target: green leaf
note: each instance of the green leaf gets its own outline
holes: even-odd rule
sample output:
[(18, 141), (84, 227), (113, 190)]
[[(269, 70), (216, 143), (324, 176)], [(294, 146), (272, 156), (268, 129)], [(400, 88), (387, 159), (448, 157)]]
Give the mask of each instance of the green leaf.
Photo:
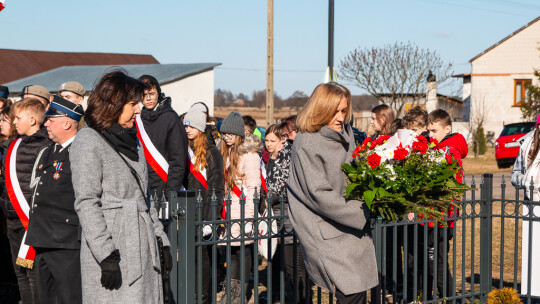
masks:
[(378, 193), (380, 197), (395, 197), (395, 195), (386, 191), (384, 188), (378, 188)]
[(355, 170), (354, 167), (349, 164), (345, 163), (343, 165), (342, 163), (342, 167), (347, 173), (348, 174), (354, 173)]
[(346, 188), (346, 197), (349, 197), (350, 193), (358, 186), (360, 185), (356, 183), (353, 183), (349, 184)]
[(376, 195), (376, 190), (367, 190), (363, 193), (365, 201), (369, 208), (371, 208), (371, 204), (373, 201)]

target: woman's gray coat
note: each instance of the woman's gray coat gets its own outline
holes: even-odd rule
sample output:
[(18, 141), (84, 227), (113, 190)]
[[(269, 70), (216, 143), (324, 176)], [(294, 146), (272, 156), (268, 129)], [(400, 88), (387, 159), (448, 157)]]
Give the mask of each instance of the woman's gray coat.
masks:
[[(70, 159), (73, 173), (72, 177), (75, 193), (75, 207), (82, 227), (81, 248), (81, 267), (84, 303), (163, 303), (159, 256), (156, 235), (162, 238), (165, 246), (171, 246), (153, 207), (148, 210), (145, 200), (133, 175), (125, 163), (107, 142), (93, 129), (86, 127), (79, 132), (71, 146)], [(104, 288), (100, 283), (101, 271), (99, 264), (115, 250), (119, 250), (122, 282), (119, 288), (112, 291)], [(145, 191), (147, 187), (147, 169), (143, 151), (139, 148), (139, 162), (134, 162), (124, 157), (133, 167), (141, 178), (141, 186)]]
[(369, 211), (364, 202), (356, 200), (346, 200), (344, 196), (346, 180), (340, 165), (352, 162), (352, 153), (355, 147), (352, 129), (348, 124), (341, 133), (325, 126), (315, 133), (299, 133), (295, 139), (293, 146), (288, 189), (290, 218), (302, 246), (305, 262), (310, 278), (315, 284), (335, 292), (335, 287), (346, 295), (357, 293), (370, 289), (378, 284), (378, 277), (374, 245), (370, 232)]

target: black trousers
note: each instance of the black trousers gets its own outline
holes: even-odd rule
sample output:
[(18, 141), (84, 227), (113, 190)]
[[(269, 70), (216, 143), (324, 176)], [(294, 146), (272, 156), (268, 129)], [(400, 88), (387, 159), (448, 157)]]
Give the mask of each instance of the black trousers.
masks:
[(241, 280), (241, 264), (243, 259), (244, 267), (244, 275), (245, 281), (242, 283), (248, 283), (251, 271), (252, 261), (252, 245), (245, 245), (245, 254), (243, 258), (241, 255), (241, 246), (231, 246), (231, 278), (237, 280)]
[[(305, 265), (301, 252), (301, 248), (300, 244), (297, 244), (295, 249), (293, 244), (278, 244), (275, 255), (272, 260), (272, 286), (276, 296), (279, 292), (280, 286), (281, 259), (283, 259), (286, 283), (285, 284), (291, 287), (287, 289), (287, 294), (288, 303), (305, 303), (307, 298), (312, 299), (313, 292), (311, 288), (313, 285), (307, 276)], [(279, 297), (272, 296), (274, 300), (278, 300)], [(284, 254), (281, 257), (281, 250), (282, 246)], [(296, 265), (294, 265), (296, 259)]]
[[(418, 245), (418, 293), (425, 294), (427, 300), (431, 300), (435, 296), (441, 299), (452, 295), (452, 290), (453, 280), (448, 261), (448, 255), (450, 248), (450, 241), (453, 237), (453, 229), (448, 226), (446, 233), (446, 243), (444, 239), (445, 233), (444, 228), (438, 228), (435, 234), (435, 227), (419, 226)], [(423, 277), (424, 269), (424, 259), (427, 259), (427, 278)], [(424, 285), (424, 278), (427, 283), (427, 289), (424, 293), (422, 290)], [(424, 229), (427, 229), (427, 245), (424, 235)], [(434, 281), (437, 289), (436, 296), (433, 291)], [(424, 247), (427, 246), (427, 257), (425, 257)], [(437, 267), (437, 272), (435, 277), (435, 264)], [(446, 279), (446, 285), (442, 284), (444, 279)], [(446, 289), (446, 294), (442, 294), (445, 287)], [(437, 254), (435, 257), (435, 248), (437, 248)], [(446, 251), (443, 249), (446, 245)], [(443, 262), (446, 258), (446, 263)]]
[(40, 303), (38, 294), (37, 283), (37, 278), (35, 269), (29, 269), (16, 265), (16, 261), (22, 240), (26, 231), (18, 219), (7, 219), (7, 234), (10, 244), (12, 261), (17, 279), (20, 294), (23, 304), (36, 304)]
[(52, 249), (36, 248), (36, 257), (34, 267), (37, 273), (38, 292), (41, 303), (73, 304), (82, 303), (82, 290), (81, 277), (80, 254), (80, 250), (76, 249)]
[(358, 293), (348, 295), (344, 295), (341, 291), (336, 288), (335, 297), (336, 295), (337, 303), (340, 304), (362, 304), (367, 303), (367, 295), (366, 291)]
[[(199, 261), (198, 251), (199, 247), (196, 248), (195, 255), (196, 258), (195, 267), (196, 274), (195, 279), (195, 287), (197, 291), (196, 294), (200, 294), (204, 297), (210, 298), (210, 284), (211, 260), (212, 246), (201, 246), (202, 255), (202, 259)], [(202, 289), (203, 290), (199, 291), (198, 280), (199, 274), (198, 267), (200, 262), (202, 269), (201, 280), (202, 278)]]

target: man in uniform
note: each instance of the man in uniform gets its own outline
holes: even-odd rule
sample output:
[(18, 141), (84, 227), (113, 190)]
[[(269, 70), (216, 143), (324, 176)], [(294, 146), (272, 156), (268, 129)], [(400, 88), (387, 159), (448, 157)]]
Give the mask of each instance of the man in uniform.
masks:
[(71, 177), (69, 156), (70, 146), (78, 131), (78, 124), (84, 113), (82, 107), (55, 94), (52, 102), (45, 115), (48, 119), (45, 123), (49, 137), (56, 143), (44, 149), (38, 157), (34, 166), (31, 186), (34, 190), (33, 205), (30, 215), (26, 243), (34, 247), (36, 254), (34, 267), (37, 273), (38, 292), (41, 303), (82, 303), (80, 260), (80, 249), (79, 220), (74, 208), (75, 197)]
[(21, 98), (29, 98), (29, 97), (38, 99), (45, 107), (47, 109), (49, 106), (50, 101), (51, 97), (50, 92), (44, 87), (40, 85), (29, 85), (24, 87), (21, 93)]
[(59, 92), (61, 96), (65, 99), (70, 101), (78, 105), (82, 105), (84, 98), (85, 90), (83, 86), (79, 83), (74, 81), (68, 81), (70, 82), (63, 83), (59, 88)]

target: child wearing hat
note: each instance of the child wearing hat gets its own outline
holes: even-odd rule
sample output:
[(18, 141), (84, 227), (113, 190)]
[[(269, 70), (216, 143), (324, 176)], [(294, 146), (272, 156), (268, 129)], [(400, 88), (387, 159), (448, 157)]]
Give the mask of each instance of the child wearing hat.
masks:
[[(244, 209), (244, 218), (252, 218), (255, 214), (253, 198), (258, 195), (261, 187), (261, 170), (260, 166), (261, 160), (259, 154), (262, 147), (262, 142), (259, 138), (251, 134), (245, 134), (244, 123), (241, 113), (236, 112), (231, 112), (225, 119), (221, 126), (222, 140), (221, 149), (224, 165), (225, 187), (231, 191), (231, 206), (227, 206), (226, 211), (226, 219), (240, 219), (242, 210)], [(244, 265), (244, 275), (240, 273), (242, 258), (240, 255), (241, 242), (231, 242), (231, 249), (231, 290), (235, 291), (231, 296), (231, 301), (235, 303), (240, 301), (241, 297), (246, 297), (240, 294), (241, 284), (245, 284), (244, 288), (247, 292), (247, 284), (249, 277), (251, 267), (252, 255), (251, 245), (254, 241), (245, 241), (245, 256), (243, 261)], [(240, 224), (232, 225), (231, 230), (231, 238), (251, 235), (253, 231), (252, 223), (247, 223), (242, 235)], [(245, 206), (240, 206), (240, 198), (242, 192), (246, 196)], [(223, 297), (220, 304), (226, 303), (227, 297)], [(228, 238), (225, 234), (221, 238)], [(223, 289), (226, 290), (225, 284)]]
[[(188, 149), (190, 164), (190, 171), (187, 175), (185, 184), (188, 190), (194, 190), (197, 196), (201, 195), (203, 204), (202, 217), (203, 221), (211, 221), (220, 219), (220, 213), (223, 199), (224, 183), (223, 159), (218, 149), (213, 142), (208, 139), (205, 133), (206, 125), (206, 118), (205, 113), (195, 108), (191, 108), (186, 114), (184, 118), (184, 124), (189, 142)], [(195, 263), (202, 263), (202, 291), (195, 292), (202, 295), (202, 303), (207, 303), (209, 296), (210, 280), (211, 246), (204, 246), (202, 249), (202, 260)], [(212, 218), (211, 202), (214, 193), (217, 201), (217, 218)], [(205, 225), (203, 228), (203, 237), (206, 237), (212, 233), (212, 229), (210, 225)]]

